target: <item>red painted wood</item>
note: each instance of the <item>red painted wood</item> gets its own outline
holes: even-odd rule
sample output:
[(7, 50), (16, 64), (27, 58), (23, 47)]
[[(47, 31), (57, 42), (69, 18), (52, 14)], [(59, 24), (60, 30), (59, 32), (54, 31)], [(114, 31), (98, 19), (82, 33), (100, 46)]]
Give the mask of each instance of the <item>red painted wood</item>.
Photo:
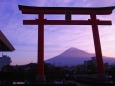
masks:
[[(44, 23), (42, 22), (38, 22), (40, 23), (38, 29), (38, 75), (43, 76), (44, 76)], [(41, 13), (39, 14), (39, 18), (41, 21), (44, 20), (44, 15), (45, 14)]]
[(98, 15), (105, 15), (110, 14), (113, 12), (110, 10), (105, 9), (107, 10), (92, 10), (94, 9), (90, 10), (81, 10), (77, 9), (73, 10), (69, 11), (71, 10), (44, 10), (30, 9), (22, 9), (22, 14), (38, 14), (42, 12), (42, 13), (47, 14), (65, 14), (67, 12), (71, 12), (73, 14), (83, 14), (81, 15), (85, 14), (83, 15), (88, 15), (92, 13), (94, 13)]
[(98, 73), (101, 74), (105, 74), (105, 71), (103, 61), (101, 47), (99, 34), (98, 27), (95, 21), (96, 19), (96, 14), (91, 14), (91, 21), (93, 21), (92, 28), (93, 35), (94, 41), (95, 50), (96, 56), (97, 65)]
[[(93, 23), (93, 21), (89, 20), (73, 20), (69, 21), (63, 20), (43, 20), (42, 23), (43, 21), (44, 25), (92, 25)], [(23, 20), (23, 24), (26, 25), (40, 25), (38, 24), (42, 21), (38, 19), (39, 20)], [(95, 20), (95, 23), (98, 25), (111, 25), (111, 21), (104, 21), (106, 20), (103, 21)]]

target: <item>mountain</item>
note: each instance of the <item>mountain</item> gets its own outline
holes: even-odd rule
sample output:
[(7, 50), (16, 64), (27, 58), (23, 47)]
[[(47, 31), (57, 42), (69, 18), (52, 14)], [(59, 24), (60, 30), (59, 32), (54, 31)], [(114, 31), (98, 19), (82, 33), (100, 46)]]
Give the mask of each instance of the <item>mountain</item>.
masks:
[[(66, 66), (66, 65), (70, 66), (74, 65), (83, 64), (85, 60), (90, 60), (92, 59), (90, 58), (95, 56), (95, 54), (92, 54), (79, 49), (72, 47), (68, 49), (59, 55), (47, 60), (44, 61), (47, 63), (55, 64), (57, 66)], [(115, 62), (115, 58), (107, 57), (103, 56), (104, 63), (105, 62), (114, 63)]]
[(82, 57), (90, 57), (95, 55), (93, 54), (91, 54), (79, 49), (72, 47), (68, 49), (59, 55), (57, 56), (62, 57), (67, 57), (71, 58)]
[(63, 66), (67, 65), (70, 66), (78, 64), (82, 64), (84, 61), (85, 60), (89, 60), (90, 58), (88, 57), (92, 57), (96, 55), (92, 54), (91, 54), (79, 49), (73, 47), (71, 48), (70, 48), (65, 51), (59, 55), (45, 61), (46, 63), (50, 63), (54, 64), (54, 62), (56, 66)]

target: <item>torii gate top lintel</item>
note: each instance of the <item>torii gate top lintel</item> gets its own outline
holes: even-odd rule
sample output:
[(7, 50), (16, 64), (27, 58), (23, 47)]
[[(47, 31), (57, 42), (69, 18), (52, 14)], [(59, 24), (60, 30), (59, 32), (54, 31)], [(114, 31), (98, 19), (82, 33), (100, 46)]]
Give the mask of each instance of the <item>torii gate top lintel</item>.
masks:
[(113, 9), (115, 8), (115, 6), (105, 7), (41, 7), (29, 6), (17, 5), (19, 6), (19, 10), (22, 10), (22, 13), (25, 14), (39, 14), (39, 12), (43, 12), (45, 14), (65, 14), (65, 12), (71, 12), (73, 14), (86, 14), (84, 15), (94, 13), (97, 15), (102, 15), (111, 14)]

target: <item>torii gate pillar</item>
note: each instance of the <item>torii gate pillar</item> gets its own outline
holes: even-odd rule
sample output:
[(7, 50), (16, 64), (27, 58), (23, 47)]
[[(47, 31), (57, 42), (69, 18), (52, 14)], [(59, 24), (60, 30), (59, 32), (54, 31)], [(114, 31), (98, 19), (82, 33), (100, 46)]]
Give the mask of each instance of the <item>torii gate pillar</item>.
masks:
[(42, 13), (39, 14), (39, 20), (42, 22), (39, 23), (38, 30), (38, 58), (37, 56), (38, 62), (38, 69), (37, 73), (38, 71), (38, 76), (37, 77), (38, 81), (42, 83), (43, 82), (45, 81), (44, 70), (44, 21), (43, 23), (44, 18), (44, 14)]
[(98, 74), (103, 74), (104, 76), (105, 72), (104, 66), (103, 62), (102, 55), (101, 47), (99, 34), (98, 27), (95, 21), (97, 20), (96, 15), (97, 14), (92, 14), (90, 15), (91, 19), (92, 23), (93, 21), (92, 28), (93, 36), (94, 40), (95, 52), (96, 56), (97, 66)]

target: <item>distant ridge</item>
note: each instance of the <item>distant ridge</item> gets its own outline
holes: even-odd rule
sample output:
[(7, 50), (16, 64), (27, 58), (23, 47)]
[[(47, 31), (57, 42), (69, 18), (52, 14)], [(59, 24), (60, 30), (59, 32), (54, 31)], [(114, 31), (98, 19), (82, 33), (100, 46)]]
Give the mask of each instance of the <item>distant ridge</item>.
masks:
[(83, 60), (89, 60), (90, 58), (88, 57), (92, 57), (96, 55), (92, 54), (91, 54), (79, 49), (72, 47), (66, 50), (62, 53), (59, 55), (45, 61), (46, 63), (50, 63), (54, 64), (54, 62), (56, 66), (66, 66), (66, 65), (70, 66), (74, 65), (81, 64), (85, 61)]
[(76, 57), (74, 58), (79, 57), (87, 57), (96, 56), (93, 54), (91, 54), (79, 49), (72, 47), (68, 49), (59, 55), (57, 56), (65, 57), (69, 57), (71, 58)]
[[(67, 66), (65, 65), (70, 66), (81, 64), (83, 64), (85, 60), (90, 60), (92, 56), (93, 58), (95, 55), (96, 54), (92, 54), (82, 50), (72, 47), (66, 50), (62, 53), (61, 54), (50, 59), (44, 61), (47, 63), (55, 64), (57, 66)], [(104, 62), (108, 62), (112, 64), (113, 63), (115, 63), (115, 58), (109, 57), (102, 56), (104, 57), (103, 58)]]

